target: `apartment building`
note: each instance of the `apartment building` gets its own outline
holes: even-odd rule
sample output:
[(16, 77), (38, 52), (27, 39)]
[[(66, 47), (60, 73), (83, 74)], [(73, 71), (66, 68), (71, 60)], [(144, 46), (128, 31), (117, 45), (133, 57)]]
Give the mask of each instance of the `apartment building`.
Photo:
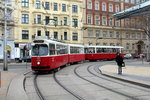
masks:
[(124, 53), (130, 53), (134, 54), (145, 53), (146, 51), (146, 47), (147, 37), (142, 30), (133, 28), (131, 28), (130, 24), (132, 21), (132, 19), (127, 18), (129, 19), (118, 20), (113, 18), (112, 15), (113, 14), (115, 13), (126, 9), (140, 3), (139, 0), (135, 1), (137, 0), (84, 0), (84, 8), (85, 6), (84, 16), (85, 18), (83, 28), (83, 34), (84, 44), (87, 45), (108, 45), (123, 46), (124, 48)]
[(65, 41), (66, 42), (79, 44), (83, 43), (83, 38), (82, 34), (83, 34), (81, 29), (83, 25), (82, 18), (82, 10), (83, 12), (82, 5), (83, 5), (82, 0), (20, 0), (16, 3), (15, 18), (15, 22), (16, 20), (15, 27), (15, 43), (21, 45), (22, 43), (22, 45), (28, 42), (30, 42), (37, 36), (47, 36), (53, 39)]

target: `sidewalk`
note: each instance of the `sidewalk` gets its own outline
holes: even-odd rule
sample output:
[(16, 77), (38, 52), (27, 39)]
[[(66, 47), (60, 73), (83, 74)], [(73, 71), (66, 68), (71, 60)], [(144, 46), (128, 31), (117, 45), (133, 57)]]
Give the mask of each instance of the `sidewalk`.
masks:
[(99, 68), (101, 71), (102, 75), (103, 75), (113, 78), (127, 82), (134, 84), (140, 85), (144, 87), (150, 88), (150, 64), (148, 62), (144, 62), (144, 64), (143, 64), (140, 62), (136, 62), (137, 65), (135, 66), (126, 64), (126, 68), (125, 66), (122, 70), (122, 75), (118, 75), (118, 66), (116, 65), (105, 65)]
[[(1, 74), (1, 78), (0, 81), (1, 79), (0, 94), (0, 100), (11, 100), (16, 96), (13, 96), (13, 97), (10, 95), (8, 94), (12, 94), (14, 92), (14, 93), (16, 92), (20, 93), (20, 87), (19, 89), (20, 83), (20, 81), (22, 85), (23, 82), (22, 81), (24, 80), (23, 73), (24, 73), (30, 70), (31, 69), (27, 69), (21, 68), (23, 69), (19, 68), (21, 69), (9, 69), (8, 71), (4, 71), (0, 70)], [(15, 88), (17, 88), (13, 86), (16, 85), (18, 89), (13, 89)], [(24, 98), (21, 99), (24, 100)], [(13, 91), (11, 91), (12, 89)], [(11, 96), (12, 98), (10, 98)]]

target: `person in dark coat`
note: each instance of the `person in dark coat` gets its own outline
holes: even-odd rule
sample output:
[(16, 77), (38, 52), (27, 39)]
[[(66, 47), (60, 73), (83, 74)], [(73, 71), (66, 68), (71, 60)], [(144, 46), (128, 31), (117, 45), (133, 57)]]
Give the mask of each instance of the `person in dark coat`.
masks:
[(123, 57), (119, 54), (121, 53), (117, 53), (116, 55), (116, 59), (115, 59), (117, 63), (118, 67), (118, 74), (122, 74), (122, 69)]

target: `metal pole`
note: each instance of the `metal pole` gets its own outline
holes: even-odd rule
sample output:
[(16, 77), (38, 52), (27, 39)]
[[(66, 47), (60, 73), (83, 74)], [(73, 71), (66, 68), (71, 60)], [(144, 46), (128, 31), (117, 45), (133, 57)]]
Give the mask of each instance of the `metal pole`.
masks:
[[(147, 51), (146, 55), (147, 53), (146, 57), (148, 58), (146, 58), (148, 62), (149, 60), (149, 37), (147, 36), (147, 49), (146, 47)], [(148, 35), (148, 25), (147, 27), (147, 33)]]
[(6, 71), (8, 70), (7, 59), (7, 47), (6, 49), (7, 43), (7, 0), (5, 0), (5, 4), (4, 13), (4, 39), (3, 44), (4, 42), (3, 49), (4, 49), (3, 52), (4, 50), (3, 55), (3, 61), (4, 59), (3, 64), (4, 62), (3, 66), (3, 70)]

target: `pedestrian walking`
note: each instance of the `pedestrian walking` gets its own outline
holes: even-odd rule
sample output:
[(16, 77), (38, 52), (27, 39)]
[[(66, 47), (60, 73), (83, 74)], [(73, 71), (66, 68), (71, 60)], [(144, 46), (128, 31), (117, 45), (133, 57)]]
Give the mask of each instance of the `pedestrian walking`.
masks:
[(122, 70), (123, 58), (120, 54), (119, 51), (116, 55), (116, 60), (118, 67), (118, 74), (122, 74)]

